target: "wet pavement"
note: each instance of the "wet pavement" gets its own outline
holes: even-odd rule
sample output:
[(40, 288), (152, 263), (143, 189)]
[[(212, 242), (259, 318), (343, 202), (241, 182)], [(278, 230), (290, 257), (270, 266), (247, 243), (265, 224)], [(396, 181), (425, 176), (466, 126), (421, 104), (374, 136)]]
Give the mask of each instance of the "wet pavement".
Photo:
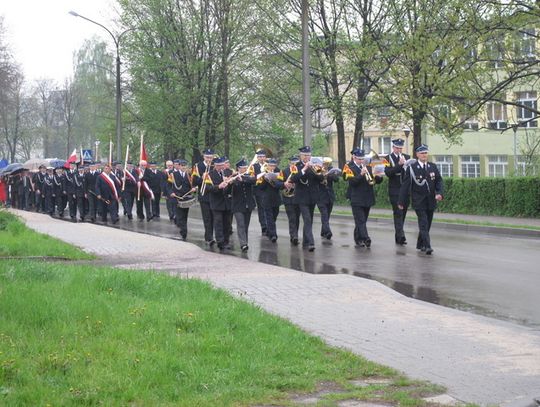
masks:
[[(314, 221), (314, 234), (316, 238), (316, 250), (312, 253), (290, 244), (285, 212), (281, 210), (277, 223), (278, 241), (273, 243), (261, 235), (256, 212), (252, 217), (249, 239), (249, 252), (242, 253), (233, 233), (233, 250), (225, 252), (230, 255), (313, 274), (347, 274), (377, 281), (409, 297), (453, 308), (520, 324), (540, 330), (540, 308), (538, 304), (538, 290), (540, 278), (537, 268), (540, 263), (540, 239), (457, 230), (434, 224), (431, 235), (435, 253), (430, 257), (415, 250), (416, 225), (410, 222), (406, 229), (410, 245), (402, 247), (393, 243), (393, 227), (390, 220), (379, 220), (368, 222), (368, 230), (373, 241), (371, 249), (355, 247), (352, 238), (352, 219), (345, 216), (335, 216), (332, 220), (333, 237), (331, 241), (317, 237), (320, 230), (320, 223), (317, 215)], [(179, 239), (178, 229), (164, 217), (150, 222), (120, 220), (119, 228), (165, 237)], [(200, 210), (195, 206), (190, 209), (188, 241), (206, 250), (218, 253), (218, 249), (205, 246)]]

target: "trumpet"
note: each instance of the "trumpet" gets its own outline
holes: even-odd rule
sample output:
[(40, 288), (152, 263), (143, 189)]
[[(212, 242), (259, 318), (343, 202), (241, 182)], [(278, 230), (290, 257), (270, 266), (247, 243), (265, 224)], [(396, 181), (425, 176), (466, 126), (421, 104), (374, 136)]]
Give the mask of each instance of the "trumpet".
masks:
[(365, 172), (364, 176), (366, 180), (369, 185), (373, 185), (375, 184), (375, 180), (374, 179), (370, 173), (366, 165), (364, 163), (362, 166), (362, 169), (365, 169), (366, 173)]

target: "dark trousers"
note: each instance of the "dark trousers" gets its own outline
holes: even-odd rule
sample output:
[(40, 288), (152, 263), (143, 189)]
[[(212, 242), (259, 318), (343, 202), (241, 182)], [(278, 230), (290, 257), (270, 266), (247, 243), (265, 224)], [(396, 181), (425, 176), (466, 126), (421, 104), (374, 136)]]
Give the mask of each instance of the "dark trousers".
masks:
[(90, 218), (93, 222), (96, 218), (98, 202), (97, 198), (94, 194), (90, 193), (88, 195), (88, 202), (89, 208), (88, 213), (90, 217)]
[(355, 243), (363, 242), (369, 238), (366, 224), (369, 216), (370, 207), (352, 206), (352, 210), (355, 223), (354, 236)]
[(266, 221), (266, 234), (269, 238), (273, 238), (273, 237), (277, 238), (276, 222), (279, 212), (279, 206), (274, 207), (264, 207), (264, 214)]
[(70, 217), (73, 219), (75, 219), (77, 215), (77, 209), (81, 218), (84, 218), (84, 202), (83, 197), (78, 196), (74, 194), (68, 194), (68, 201)]
[(39, 192), (41, 193), (36, 193), (35, 198), (36, 196), (36, 211), (39, 212), (45, 212), (45, 197), (42, 191)]
[(67, 205), (67, 195), (66, 195), (62, 193), (58, 193), (57, 195), (56, 193), (56, 209), (59, 215), (62, 216), (64, 215), (64, 212)]
[(434, 213), (434, 210), (424, 209), (416, 209), (415, 211), (418, 219), (419, 233), (417, 241), (417, 249), (427, 248), (431, 248), (430, 237), (429, 233), (431, 226)]
[(262, 232), (266, 232), (267, 228), (267, 224), (265, 215), (265, 211), (263, 207), (262, 200), (262, 196), (261, 194), (256, 192), (255, 194), (256, 206), (257, 206), (258, 218)]
[(53, 215), (55, 206), (55, 202), (56, 198), (52, 193), (45, 193), (45, 210), (49, 215)]
[[(151, 199), (147, 197), (141, 192), (140, 200), (139, 198), (136, 203), (137, 209), (137, 215), (139, 219), (144, 219), (146, 212), (146, 216), (147, 220), (152, 218)], [(143, 206), (144, 208), (144, 213), (143, 210)]]
[(212, 210), (214, 229), (217, 243), (219, 248), (223, 248), (224, 246), (229, 244), (229, 232), (231, 227), (230, 222), (231, 218), (229, 210)]
[(289, 232), (290, 239), (294, 238), (298, 238), (298, 234), (300, 219), (300, 209), (298, 205), (294, 204), (285, 204), (285, 208), (288, 220)]
[(160, 206), (161, 196), (161, 192), (152, 191), (154, 192), (154, 199), (152, 202), (152, 213), (154, 217), (160, 217)]
[(395, 232), (395, 239), (396, 243), (401, 243), (401, 238), (405, 238), (404, 229), (404, 224), (407, 212), (408, 205), (404, 205), (404, 209), (402, 210), (398, 208), (398, 196), (394, 196), (390, 195), (390, 201), (392, 205), (393, 213), (393, 217)]
[(118, 203), (115, 199), (111, 199), (109, 204), (104, 203), (103, 201), (102, 210), (102, 221), (105, 222), (107, 221), (107, 214), (110, 214), (110, 218), (113, 223), (116, 223), (118, 220)]
[(176, 224), (179, 228), (180, 232), (180, 236), (185, 239), (187, 237), (188, 227), (188, 220), (189, 208), (184, 208), (176, 207)]
[(248, 233), (251, 216), (251, 210), (247, 210), (244, 212), (234, 212), (234, 216), (236, 220), (237, 228), (237, 233), (240, 245), (243, 246), (248, 244)]
[(176, 202), (176, 198), (167, 197), (166, 200), (166, 205), (169, 217), (170, 221), (171, 220), (175, 219), (176, 213), (176, 206), (177, 208)]
[(327, 236), (331, 236), (332, 234), (330, 226), (330, 218), (333, 208), (333, 201), (328, 203), (321, 203), (317, 204), (320, 213), (321, 219), (321, 236), (325, 237)]
[(131, 191), (124, 190), (122, 193), (123, 199), (124, 209), (127, 215), (131, 218), (132, 216), (133, 206), (135, 197), (135, 193)]
[(207, 202), (200, 201), (201, 212), (203, 220), (203, 223), (205, 231), (205, 242), (209, 242), (213, 240), (214, 224), (213, 217), (213, 213), (210, 208), (210, 204)]
[(314, 203), (313, 205), (299, 205), (299, 207), (303, 222), (303, 236), (302, 245), (303, 247), (314, 246), (314, 239), (312, 231), (313, 216), (315, 207)]

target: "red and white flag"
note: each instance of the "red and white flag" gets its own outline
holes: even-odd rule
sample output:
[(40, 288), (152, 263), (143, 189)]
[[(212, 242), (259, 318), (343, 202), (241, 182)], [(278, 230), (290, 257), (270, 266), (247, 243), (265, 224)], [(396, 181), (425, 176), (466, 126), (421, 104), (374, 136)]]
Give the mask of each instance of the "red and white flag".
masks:
[(76, 148), (75, 148), (69, 157), (64, 165), (65, 168), (69, 169), (70, 167), (70, 163), (76, 163), (78, 160)]

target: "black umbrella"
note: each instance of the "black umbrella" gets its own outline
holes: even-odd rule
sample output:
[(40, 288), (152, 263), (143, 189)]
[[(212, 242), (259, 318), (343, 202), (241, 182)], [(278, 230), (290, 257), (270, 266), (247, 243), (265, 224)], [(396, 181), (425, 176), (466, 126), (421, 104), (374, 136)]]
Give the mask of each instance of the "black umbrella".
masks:
[(12, 163), (5, 167), (1, 170), (1, 175), (9, 175), (13, 173), (13, 171), (20, 170), (24, 169), (23, 165), (19, 163)]

